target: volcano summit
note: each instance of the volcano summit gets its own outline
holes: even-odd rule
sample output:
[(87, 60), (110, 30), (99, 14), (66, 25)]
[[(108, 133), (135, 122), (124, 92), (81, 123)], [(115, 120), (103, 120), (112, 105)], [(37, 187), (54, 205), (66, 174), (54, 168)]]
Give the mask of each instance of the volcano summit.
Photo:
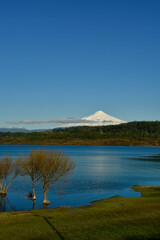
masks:
[(102, 126), (111, 125), (115, 125), (123, 123), (125, 123), (125, 121), (119, 119), (111, 116), (107, 114), (102, 111), (98, 111), (92, 115), (88, 116), (89, 117), (84, 117), (78, 120), (80, 121), (76, 123), (70, 123), (65, 125), (59, 126), (62, 127), (68, 127), (85, 126)]

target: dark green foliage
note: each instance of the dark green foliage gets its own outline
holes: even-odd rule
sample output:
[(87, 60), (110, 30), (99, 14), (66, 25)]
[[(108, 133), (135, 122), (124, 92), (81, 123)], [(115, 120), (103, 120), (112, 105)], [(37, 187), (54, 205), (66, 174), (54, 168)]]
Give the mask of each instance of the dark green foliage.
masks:
[[(116, 145), (113, 143), (117, 143), (117, 145), (160, 145), (160, 121), (147, 122), (146, 120), (141, 122), (131, 122), (118, 125), (90, 127), (86, 126), (82, 127), (74, 127), (62, 129), (54, 129), (51, 131), (40, 132), (26, 133), (0, 133), (0, 144), (14, 143), (17, 144), (56, 144), (56, 140), (58, 140), (58, 143), (65, 144), (74, 144), (74, 140), (77, 139), (81, 140), (80, 144), (83, 144), (83, 140), (85, 140), (85, 144), (110, 145)], [(91, 143), (90, 140), (110, 140), (106, 142)], [(66, 142), (64, 140), (70, 140)], [(113, 139), (115, 141), (112, 143)], [(86, 141), (87, 139), (88, 143)]]

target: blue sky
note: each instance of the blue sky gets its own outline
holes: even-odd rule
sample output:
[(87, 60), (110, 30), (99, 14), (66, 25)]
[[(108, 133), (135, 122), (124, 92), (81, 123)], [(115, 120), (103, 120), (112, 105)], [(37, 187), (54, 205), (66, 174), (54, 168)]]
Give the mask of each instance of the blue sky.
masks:
[[(142, 120), (160, 120), (160, 0), (67, 0), (8, 0), (0, 2), (0, 123), (0, 127), (9, 126), (6, 121), (35, 120), (48, 120), (60, 118), (79, 118), (90, 115), (101, 109), (108, 114), (127, 121)], [(20, 124), (19, 127), (34, 128), (49, 128), (57, 125), (47, 124), (24, 125)]]

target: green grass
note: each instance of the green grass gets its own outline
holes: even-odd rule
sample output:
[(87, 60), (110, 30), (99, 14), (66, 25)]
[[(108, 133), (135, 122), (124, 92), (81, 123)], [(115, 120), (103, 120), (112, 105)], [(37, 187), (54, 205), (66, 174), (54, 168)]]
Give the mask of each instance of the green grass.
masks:
[(35, 210), (19, 212), (3, 213), (0, 214), (0, 239), (9, 240), (7, 239), (18, 240), (22, 239), (25, 240), (46, 240), (50, 239), (61, 240), (69, 240), (71, 239), (76, 240), (80, 239), (87, 240), (97, 239), (98, 240), (104, 239), (113, 240), (129, 240), (144, 239), (149, 240), (160, 239), (160, 187), (149, 187), (133, 186), (134, 190), (142, 193), (142, 197), (136, 198), (125, 198), (118, 196), (111, 198), (94, 202), (92, 205), (77, 208), (63, 207), (50, 210), (48, 209)]

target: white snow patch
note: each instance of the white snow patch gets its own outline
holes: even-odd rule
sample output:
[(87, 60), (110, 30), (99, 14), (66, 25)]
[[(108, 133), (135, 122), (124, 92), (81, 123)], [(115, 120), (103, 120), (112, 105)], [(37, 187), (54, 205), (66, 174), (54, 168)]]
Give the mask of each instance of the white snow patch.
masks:
[(65, 125), (59, 126), (65, 128), (69, 127), (84, 126), (102, 126), (111, 125), (115, 125), (127, 122), (122, 120), (121, 120), (117, 118), (111, 116), (107, 114), (102, 111), (98, 111), (92, 115), (89, 115), (91, 116), (81, 118), (80, 120), (85, 121), (83, 124), (83, 122), (75, 123), (70, 123)]

